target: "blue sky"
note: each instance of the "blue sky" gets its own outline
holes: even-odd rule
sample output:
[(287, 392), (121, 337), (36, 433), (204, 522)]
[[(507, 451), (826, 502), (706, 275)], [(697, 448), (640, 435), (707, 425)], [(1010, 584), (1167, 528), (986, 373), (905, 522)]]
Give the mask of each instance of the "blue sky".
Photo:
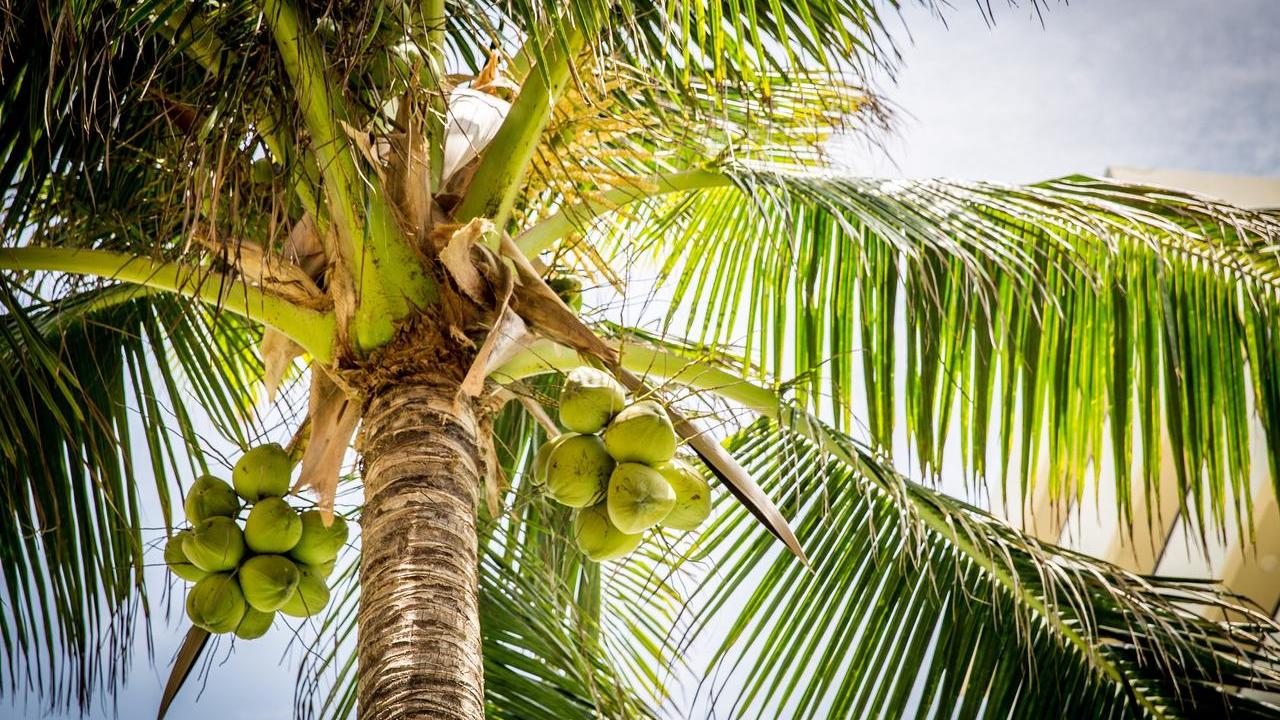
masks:
[[(1280, 33), (1280, 4), (1272, 0), (1082, 0), (1048, 9), (1042, 27), (1030, 9), (998, 9), (995, 27), (986, 27), (969, 0), (953, 0), (954, 8), (946, 14), (949, 29), (926, 12), (912, 10), (906, 16), (914, 42), (904, 45), (905, 65), (895, 83), (880, 89), (898, 106), (897, 135), (888, 145), (889, 156), (870, 154), (854, 143), (839, 146), (839, 163), (867, 174), (1029, 181), (1076, 172), (1101, 174), (1108, 165), (1136, 165), (1280, 176), (1280, 51), (1273, 41)], [(212, 656), (203, 695), (195, 685), (182, 692), (172, 718), (281, 718), (289, 715), (299, 649), (288, 650), (289, 634), (278, 629), (266, 638)], [(181, 638), (181, 609), (174, 603), (169, 625), (160, 601), (154, 631), (156, 667), (151, 665), (140, 645), (128, 685), (117, 699), (121, 718), (153, 717), (169, 661)], [(36, 704), (0, 703), (1, 718), (46, 717)], [(148, 574), (158, 588), (163, 576), (157, 567)], [(112, 717), (109, 708), (98, 707), (92, 717)]]

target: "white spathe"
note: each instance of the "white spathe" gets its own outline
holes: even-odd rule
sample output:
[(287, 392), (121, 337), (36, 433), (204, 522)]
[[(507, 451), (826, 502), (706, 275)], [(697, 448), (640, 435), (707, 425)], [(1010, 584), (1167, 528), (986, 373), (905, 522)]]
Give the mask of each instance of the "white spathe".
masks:
[(511, 107), (510, 103), (497, 96), (470, 88), (457, 88), (449, 95), (441, 183), (446, 183), (458, 171), (478, 155), (496, 135)]

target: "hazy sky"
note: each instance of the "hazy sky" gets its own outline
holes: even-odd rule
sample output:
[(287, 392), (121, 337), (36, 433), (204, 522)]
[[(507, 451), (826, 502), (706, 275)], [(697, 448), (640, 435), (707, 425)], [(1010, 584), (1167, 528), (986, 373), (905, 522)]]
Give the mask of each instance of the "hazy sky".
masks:
[[(970, 0), (955, 0), (947, 16), (949, 29), (923, 11), (906, 14), (915, 43), (904, 43), (905, 65), (894, 84), (882, 89), (899, 106), (898, 137), (889, 144), (889, 158), (851, 145), (841, 148), (841, 162), (863, 173), (1026, 181), (1079, 172), (1101, 174), (1108, 165), (1137, 165), (1280, 176), (1280, 56), (1280, 0), (1074, 0), (1069, 6), (1055, 5), (1045, 14), (1043, 29), (1030, 9), (999, 9), (995, 28), (986, 28)], [(214, 660), (203, 696), (196, 702), (196, 686), (183, 691), (171, 718), (279, 718), (288, 717), (297, 658), (284, 656), (285, 632), (277, 630), (263, 640), (241, 645), (235, 654), (220, 653)], [(119, 699), (121, 718), (153, 717), (169, 659), (180, 641), (180, 624), (170, 628), (156, 618), (156, 669), (140, 653), (126, 690)], [(0, 718), (44, 717), (35, 706), (0, 704)]]
[(1030, 7), (996, 9), (996, 26), (987, 29), (971, 0), (952, 0), (954, 8), (946, 13), (949, 30), (918, 9), (905, 15), (915, 44), (905, 49), (905, 64), (896, 86), (884, 86), (885, 94), (901, 108), (898, 139), (888, 145), (896, 165), (852, 150), (844, 159), (862, 172), (912, 176), (940, 175), (968, 179), (1030, 181), (1071, 173), (1101, 174), (1108, 165), (1134, 165), (1280, 176), (1280, 48), (1280, 3), (1273, 0), (1074, 0), (1068, 5), (1052, 4), (1045, 13), (1043, 29)]

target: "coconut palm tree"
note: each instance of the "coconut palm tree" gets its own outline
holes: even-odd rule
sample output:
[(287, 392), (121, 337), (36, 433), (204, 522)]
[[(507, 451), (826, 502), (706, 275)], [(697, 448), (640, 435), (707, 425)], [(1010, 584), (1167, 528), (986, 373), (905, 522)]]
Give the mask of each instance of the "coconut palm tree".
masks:
[[(4, 692), (41, 694), (53, 708), (85, 706), (123, 681), (134, 634), (157, 609), (144, 581), (143, 499), (153, 493), (167, 519), (187, 477), (215, 466), (199, 430), (211, 424), (246, 449), (266, 431), (257, 388), (302, 387), (308, 407), (285, 411), (303, 495), (331, 516), (339, 488), (360, 488), (363, 500), (346, 514), (361, 530), (298, 675), (298, 714), (338, 717), (545, 718), (715, 714), (752, 717), (1027, 716), (1052, 706), (1065, 716), (1272, 714), (1266, 693), (1280, 691), (1271, 619), (1205, 581), (1139, 576), (1036, 539), (935, 487), (940, 474), (963, 475), (1017, 506), (1040, 482), (1067, 497), (1104, 469), (1117, 488), (1119, 518), (1133, 523), (1135, 497), (1155, 493), (1162, 452), (1176, 463), (1182, 509), (1205, 537), (1248, 513), (1248, 423), (1255, 414), (1265, 426), (1272, 478), (1280, 478), (1280, 219), (1176, 192), (1075, 176), (1027, 186), (850, 178), (827, 165), (823, 141), (835, 132), (878, 139), (891, 120), (869, 85), (898, 61), (888, 27), (896, 4), (863, 0), (720, 2), (415, 0), (3, 0), (0, 4), (0, 301), (3, 611)], [(653, 532), (629, 559), (601, 566), (574, 547), (570, 517), (529, 480), (533, 452), (556, 429), (552, 415), (563, 371), (586, 364), (612, 371), (636, 395), (661, 400), (717, 493), (715, 519), (699, 533)], [(173, 691), (211, 638), (195, 628), (176, 663)], [(904, 421), (917, 474), (895, 471), (891, 438)], [(659, 304), (663, 322), (639, 325), (643, 303)], [(341, 474), (352, 444), (361, 458), (354, 476)], [(1100, 468), (1104, 447), (1122, 461)]]

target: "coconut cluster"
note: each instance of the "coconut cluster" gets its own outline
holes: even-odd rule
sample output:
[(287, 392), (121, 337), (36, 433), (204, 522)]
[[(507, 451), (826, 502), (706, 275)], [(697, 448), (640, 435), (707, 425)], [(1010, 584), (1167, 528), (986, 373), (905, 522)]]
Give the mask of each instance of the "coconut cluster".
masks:
[(577, 510), (574, 519), (574, 540), (591, 560), (602, 561), (623, 557), (639, 546), (645, 531), (657, 526), (684, 531), (694, 530), (710, 515), (710, 488), (700, 472), (676, 455), (677, 436), (664, 407), (649, 399), (628, 404), (625, 390), (611, 375), (589, 367), (578, 367), (568, 374), (560, 396), (559, 421), (568, 431), (546, 442), (534, 455), (534, 478), (554, 500)]
[(195, 625), (214, 633), (232, 633), (243, 639), (258, 639), (270, 629), (277, 612), (300, 618), (316, 615), (328, 604), (330, 592), (327, 582), (338, 552), (348, 538), (346, 522), (339, 516), (326, 528), (319, 510), (298, 511), (286, 501), (293, 464), (288, 454), (278, 443), (253, 447), (241, 457), (232, 470), (232, 484), (208, 474), (197, 479), (184, 500), (184, 512), (191, 526), (175, 532), (164, 548), (164, 558), (169, 569), (179, 577), (193, 584), (186, 598), (186, 614)]

